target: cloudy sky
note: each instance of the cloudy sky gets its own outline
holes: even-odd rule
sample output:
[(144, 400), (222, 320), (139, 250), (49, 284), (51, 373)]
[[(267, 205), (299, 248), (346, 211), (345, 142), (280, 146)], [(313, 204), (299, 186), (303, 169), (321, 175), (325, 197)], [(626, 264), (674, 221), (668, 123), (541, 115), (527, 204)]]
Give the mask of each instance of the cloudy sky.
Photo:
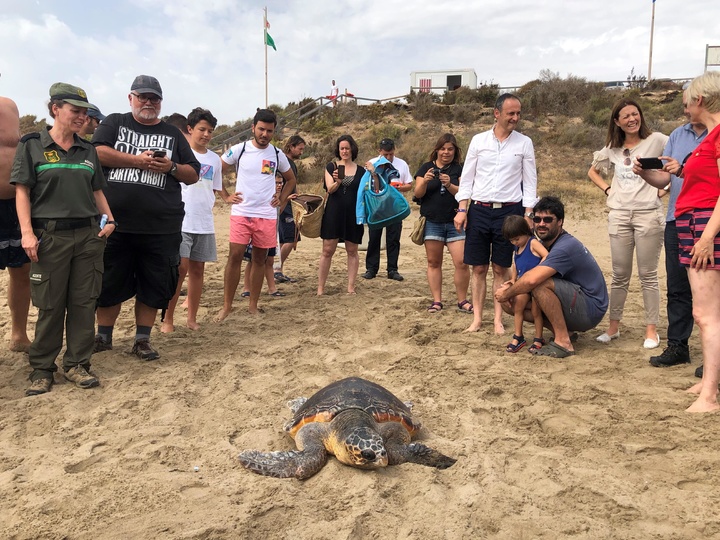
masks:
[[(329, 2), (285, 0), (176, 0), (161, 2), (146, 0), (0, 0), (0, 93), (17, 101), (21, 113), (45, 117), (49, 85), (60, 80), (80, 86), (104, 113), (128, 111), (128, 89), (136, 74), (152, 74), (160, 80), (164, 91), (163, 114), (186, 113), (198, 105), (211, 109), (223, 124), (247, 118), (265, 104), (264, 52), (262, 26), (263, 6), (268, 5), (269, 31), (279, 50), (269, 49), (269, 102), (281, 104), (329, 94), (330, 79), (359, 97), (388, 98), (409, 92), (411, 71), (473, 68), (480, 81), (515, 87), (538, 77), (541, 68), (600, 81), (625, 79), (632, 69), (647, 76), (652, 0), (559, 1), (503, 0), (334, 0)], [(657, 0), (652, 75), (657, 78), (693, 78), (703, 71), (706, 44), (720, 46), (720, 2), (693, 0)]]

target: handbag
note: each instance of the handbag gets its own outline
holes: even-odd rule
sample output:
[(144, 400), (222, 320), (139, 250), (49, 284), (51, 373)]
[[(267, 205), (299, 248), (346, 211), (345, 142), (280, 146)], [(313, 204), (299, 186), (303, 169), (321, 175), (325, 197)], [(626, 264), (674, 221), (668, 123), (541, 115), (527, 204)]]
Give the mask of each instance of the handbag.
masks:
[(371, 188), (372, 182), (367, 182), (363, 195), (367, 223), (370, 230), (376, 230), (400, 222), (411, 213), (410, 205), (403, 195), (386, 181), (382, 173), (378, 175), (379, 185), (379, 190), (377, 193)]
[(426, 222), (426, 217), (421, 215), (417, 220), (410, 235), (411, 241), (417, 245), (424, 245), (424, 237)]
[(291, 200), (291, 207), (297, 230), (301, 234), (309, 238), (318, 238), (320, 235), (322, 219), (325, 209), (326, 199), (322, 196), (310, 194), (300, 194), (295, 198)]

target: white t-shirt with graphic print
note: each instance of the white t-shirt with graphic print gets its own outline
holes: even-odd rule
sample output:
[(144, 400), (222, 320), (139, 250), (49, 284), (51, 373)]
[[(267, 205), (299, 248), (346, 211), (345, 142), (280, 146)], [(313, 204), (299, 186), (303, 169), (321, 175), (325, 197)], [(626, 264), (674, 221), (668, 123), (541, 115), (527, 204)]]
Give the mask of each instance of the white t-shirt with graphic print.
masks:
[(182, 232), (197, 234), (214, 234), (215, 230), (212, 210), (216, 199), (215, 191), (220, 191), (222, 187), (222, 163), (219, 156), (215, 152), (209, 151), (203, 154), (193, 150), (194, 155), (201, 165), (198, 182), (188, 185), (181, 183), (185, 214), (182, 226)]
[[(237, 175), (236, 192), (242, 194), (243, 202), (232, 205), (231, 215), (236, 216), (277, 219), (277, 208), (271, 206), (272, 198), (275, 192), (275, 174), (278, 169), (282, 174), (290, 169), (289, 161), (282, 151), (277, 152), (272, 144), (263, 149), (256, 148), (252, 140), (232, 146), (227, 152), (222, 155), (222, 159), (225, 163), (236, 166)], [(245, 150), (241, 152), (244, 144)]]

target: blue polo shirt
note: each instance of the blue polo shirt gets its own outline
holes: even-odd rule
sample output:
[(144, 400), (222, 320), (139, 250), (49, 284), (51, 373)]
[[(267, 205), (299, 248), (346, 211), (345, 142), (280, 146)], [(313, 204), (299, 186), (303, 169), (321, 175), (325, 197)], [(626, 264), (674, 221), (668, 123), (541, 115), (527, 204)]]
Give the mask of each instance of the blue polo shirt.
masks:
[[(674, 158), (681, 164), (687, 155), (691, 153), (704, 139), (708, 133), (707, 128), (698, 136), (689, 122), (685, 124), (675, 129), (670, 135), (664, 150), (664, 155)], [(675, 221), (675, 212), (676, 202), (683, 184), (683, 179), (671, 174), (671, 185), (666, 222), (671, 222)]]

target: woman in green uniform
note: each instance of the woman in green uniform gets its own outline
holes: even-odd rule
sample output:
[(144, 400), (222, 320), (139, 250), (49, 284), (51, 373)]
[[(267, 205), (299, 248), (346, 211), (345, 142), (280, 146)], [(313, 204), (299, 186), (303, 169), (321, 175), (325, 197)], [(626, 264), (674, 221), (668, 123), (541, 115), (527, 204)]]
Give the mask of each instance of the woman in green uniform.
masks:
[[(22, 246), (31, 261), (30, 279), (32, 300), (38, 311), (35, 337), (29, 351), (31, 385), (25, 394), (34, 395), (48, 392), (53, 384), (53, 375), (57, 368), (55, 361), (62, 347), (63, 330), (66, 329), (66, 350), (62, 362), (65, 378), (83, 389), (100, 385), (98, 379), (89, 373), (90, 359), (94, 344), (94, 316), (96, 300), (100, 291), (103, 269), (103, 253), (106, 239), (117, 227), (102, 189), (107, 185), (94, 147), (77, 135), (84, 125), (88, 108), (93, 106), (82, 89), (65, 83), (55, 83), (50, 89), (49, 113), (55, 124), (45, 131), (24, 135), (18, 146), (11, 175), (11, 183), (16, 184), (16, 205), (22, 236)], [(107, 215), (107, 221), (98, 219), (101, 214)]]

